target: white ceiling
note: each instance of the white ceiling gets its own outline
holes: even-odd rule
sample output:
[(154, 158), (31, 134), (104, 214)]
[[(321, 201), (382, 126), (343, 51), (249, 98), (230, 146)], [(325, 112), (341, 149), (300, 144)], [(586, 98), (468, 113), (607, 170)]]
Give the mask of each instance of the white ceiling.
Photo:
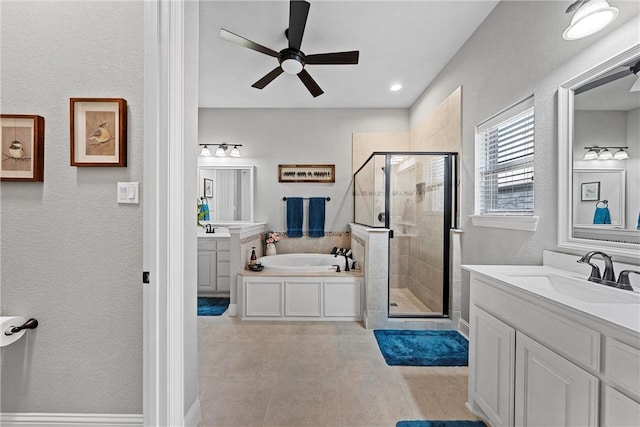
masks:
[[(630, 72), (627, 76), (581, 93), (575, 97), (575, 110), (584, 110), (629, 111), (640, 107), (640, 92), (630, 92), (631, 88), (637, 79), (635, 75)], [(620, 71), (624, 67), (619, 67), (614, 71)]]
[[(277, 59), (223, 40), (219, 36), (219, 30), (223, 28), (277, 51), (287, 46), (284, 30), (288, 27), (289, 1), (200, 1), (199, 107), (206, 108), (407, 108), (412, 104), (495, 7), (497, 0), (447, 1), (422, 0), (404, 1), (346, 1), (312, 0), (301, 49), (306, 54), (360, 50), (359, 65), (308, 65), (306, 69), (326, 93), (316, 98), (312, 97), (297, 76), (283, 74), (261, 91), (250, 86), (278, 65)], [(396, 81), (404, 86), (400, 92), (391, 92), (388, 87)]]

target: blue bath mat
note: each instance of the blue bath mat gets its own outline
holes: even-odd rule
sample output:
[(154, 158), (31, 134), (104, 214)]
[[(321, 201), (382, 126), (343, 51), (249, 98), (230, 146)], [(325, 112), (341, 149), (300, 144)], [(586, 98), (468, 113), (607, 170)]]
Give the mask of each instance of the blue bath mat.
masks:
[(427, 421), (418, 420), (414, 421), (401, 421), (396, 424), (396, 427), (487, 427), (482, 421), (452, 420), (432, 421)]
[(198, 307), (197, 316), (219, 316), (223, 314), (227, 309), (230, 302), (230, 298), (212, 297), (198, 297)]
[(468, 342), (459, 332), (451, 330), (374, 330), (374, 334), (387, 365), (394, 366), (468, 366)]

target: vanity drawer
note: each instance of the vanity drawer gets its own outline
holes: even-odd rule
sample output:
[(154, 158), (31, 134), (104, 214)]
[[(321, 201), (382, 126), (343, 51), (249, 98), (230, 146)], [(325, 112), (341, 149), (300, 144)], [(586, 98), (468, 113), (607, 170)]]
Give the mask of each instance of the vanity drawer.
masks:
[(584, 326), (568, 318), (562, 314), (545, 309), (526, 299), (518, 297), (482, 280), (476, 279), (471, 282), (471, 302), (504, 321), (511, 326), (542, 343), (577, 364), (589, 368), (591, 372), (600, 372), (600, 333)]
[(227, 238), (226, 240), (218, 240), (218, 250), (222, 250), (229, 251), (230, 249), (230, 242)]
[(215, 239), (205, 238), (200, 238), (199, 237), (197, 246), (198, 250), (211, 250), (215, 251), (217, 247), (216, 241)]
[(605, 363), (605, 375), (616, 384), (621, 386), (627, 389), (637, 397), (640, 397), (640, 350), (627, 345), (611, 338), (607, 338), (606, 342)]

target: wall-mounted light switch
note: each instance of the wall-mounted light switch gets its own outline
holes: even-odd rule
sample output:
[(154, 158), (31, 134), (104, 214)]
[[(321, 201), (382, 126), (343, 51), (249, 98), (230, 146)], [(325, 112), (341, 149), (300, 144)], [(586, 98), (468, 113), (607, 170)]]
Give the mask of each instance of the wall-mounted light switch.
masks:
[(139, 182), (117, 182), (117, 202), (121, 204), (123, 203), (128, 204), (139, 204)]

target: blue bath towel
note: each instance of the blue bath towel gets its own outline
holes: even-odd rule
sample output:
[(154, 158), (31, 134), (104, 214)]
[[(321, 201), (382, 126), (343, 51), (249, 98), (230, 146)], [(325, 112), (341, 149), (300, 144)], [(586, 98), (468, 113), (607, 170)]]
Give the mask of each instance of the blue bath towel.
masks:
[(595, 213), (594, 215), (593, 224), (611, 224), (611, 220), (610, 213), (608, 207), (602, 207), (604, 208), (596, 207)]
[(324, 197), (311, 197), (309, 200), (309, 237), (324, 237), (325, 212), (326, 200)]
[(300, 197), (288, 197), (286, 201), (287, 203), (286, 210), (287, 208), (287, 237), (302, 237), (303, 209), (303, 199)]

